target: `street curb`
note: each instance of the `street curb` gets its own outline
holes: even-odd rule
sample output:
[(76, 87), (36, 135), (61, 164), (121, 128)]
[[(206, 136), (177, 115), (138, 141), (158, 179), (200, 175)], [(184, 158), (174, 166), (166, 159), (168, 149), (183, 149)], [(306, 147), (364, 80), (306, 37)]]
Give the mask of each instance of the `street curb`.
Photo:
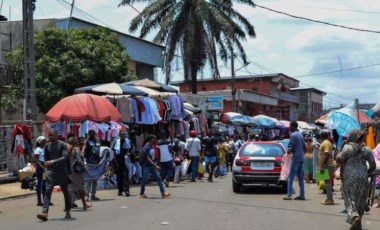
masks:
[(26, 198), (32, 196), (36, 194), (35, 190), (34, 192), (27, 193), (25, 194), (17, 195), (2, 197), (0, 197), (0, 201), (3, 201), (15, 199), (19, 199)]

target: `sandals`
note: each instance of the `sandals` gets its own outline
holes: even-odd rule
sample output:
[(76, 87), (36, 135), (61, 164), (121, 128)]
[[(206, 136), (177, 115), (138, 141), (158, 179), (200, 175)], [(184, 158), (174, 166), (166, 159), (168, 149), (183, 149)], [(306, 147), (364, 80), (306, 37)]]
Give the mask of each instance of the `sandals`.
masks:
[(354, 217), (352, 222), (352, 226), (351, 224), (350, 230), (361, 230), (362, 228), (361, 223), (361, 219), (358, 217)]
[(83, 206), (83, 210), (87, 210), (87, 209), (92, 207), (92, 204), (87, 204)]
[(48, 219), (47, 215), (45, 214), (38, 214), (37, 217), (39, 219), (42, 221), (47, 221)]

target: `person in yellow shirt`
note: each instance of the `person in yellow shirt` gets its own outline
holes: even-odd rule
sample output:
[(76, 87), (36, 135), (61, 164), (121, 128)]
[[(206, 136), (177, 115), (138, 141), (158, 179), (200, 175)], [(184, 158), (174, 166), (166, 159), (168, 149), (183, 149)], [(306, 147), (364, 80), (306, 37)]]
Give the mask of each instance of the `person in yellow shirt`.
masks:
[[(328, 140), (328, 138), (330, 134), (328, 131), (324, 130), (321, 134), (322, 144), (321, 142), (319, 153), (319, 168), (321, 172), (322, 175), (324, 171), (324, 170), (328, 170), (331, 179), (331, 175), (333, 172), (333, 163), (334, 165), (332, 153), (333, 149), (332, 143)], [(333, 194), (332, 187), (330, 179), (326, 180), (325, 181), (325, 187), (327, 195), (327, 199), (321, 203), (324, 205), (334, 205)]]
[(217, 154), (218, 166), (217, 173), (218, 171), (220, 176), (221, 174), (221, 177), (223, 173), (221, 172), (224, 170), (224, 166), (226, 162), (226, 156), (228, 149), (228, 147), (223, 138), (222, 137), (218, 139), (218, 144), (217, 146), (218, 150)]

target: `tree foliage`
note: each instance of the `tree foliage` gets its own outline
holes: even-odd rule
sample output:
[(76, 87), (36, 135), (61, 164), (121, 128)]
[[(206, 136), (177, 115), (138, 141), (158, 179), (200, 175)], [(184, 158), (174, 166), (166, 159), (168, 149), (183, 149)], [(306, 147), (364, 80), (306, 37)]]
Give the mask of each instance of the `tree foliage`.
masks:
[(247, 62), (247, 57), (243, 46), (240, 41), (246, 39), (247, 35), (251, 37), (255, 37), (255, 29), (247, 19), (233, 8), (234, 3), (244, 4), (249, 6), (254, 7), (254, 3), (250, 0), (121, 0), (120, 5), (128, 5), (136, 3), (148, 3), (143, 11), (132, 20), (129, 30), (133, 32), (140, 28), (140, 37), (146, 37), (151, 31), (159, 29), (153, 41), (166, 46), (165, 66), (169, 66), (169, 63), (173, 61), (176, 51), (180, 50), (182, 54), (185, 80), (191, 80), (192, 84), (192, 93), (197, 94), (197, 74), (208, 62), (214, 71), (214, 78), (219, 77), (218, 64), (217, 59), (219, 58), (226, 63), (231, 56), (239, 55), (246, 64)]
[[(127, 63), (128, 59), (123, 46), (120, 42), (116, 33), (104, 28), (78, 29), (61, 30), (56, 28), (50, 28), (44, 31), (36, 33), (35, 38), (36, 88), (37, 102), (41, 112), (46, 113), (56, 102), (65, 97), (73, 94), (75, 88), (96, 84), (114, 82), (123, 82), (136, 79), (136, 77), (127, 75), (128, 71)], [(22, 45), (19, 48), (11, 52), (7, 56), (11, 63), (22, 70)], [(16, 92), (11, 96), (22, 96), (22, 87), (16, 87)], [(12, 101), (12, 98), (7, 99)]]

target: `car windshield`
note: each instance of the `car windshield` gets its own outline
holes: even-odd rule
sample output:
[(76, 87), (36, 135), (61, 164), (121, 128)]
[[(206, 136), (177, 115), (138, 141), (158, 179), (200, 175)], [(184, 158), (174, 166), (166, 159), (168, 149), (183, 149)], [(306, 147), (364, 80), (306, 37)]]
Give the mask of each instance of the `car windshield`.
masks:
[(278, 140), (279, 143), (283, 145), (286, 150), (288, 147), (289, 141), (291, 140), (287, 139), (282, 139), (284, 140)]
[(254, 143), (250, 144), (244, 145), (240, 152), (240, 156), (248, 156), (267, 157), (278, 157), (283, 155), (284, 151), (281, 146), (274, 144), (262, 144)]

